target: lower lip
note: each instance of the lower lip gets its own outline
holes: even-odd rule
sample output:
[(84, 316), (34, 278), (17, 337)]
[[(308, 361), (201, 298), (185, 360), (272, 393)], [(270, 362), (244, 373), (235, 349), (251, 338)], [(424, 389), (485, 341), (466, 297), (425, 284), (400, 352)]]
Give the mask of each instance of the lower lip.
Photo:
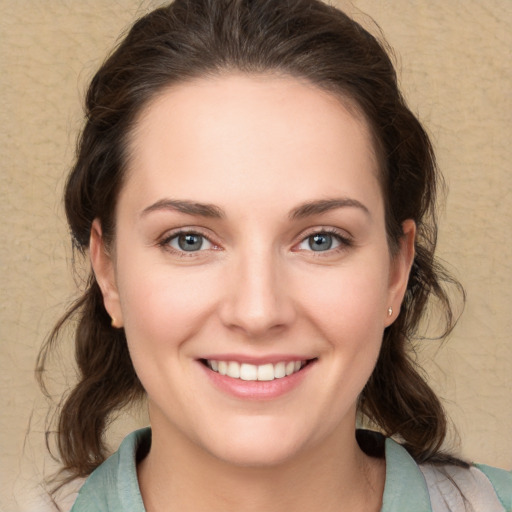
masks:
[(198, 363), (203, 369), (207, 376), (214, 385), (223, 392), (234, 397), (249, 400), (271, 400), (282, 396), (297, 388), (310, 371), (316, 361), (311, 361), (299, 371), (291, 375), (270, 381), (245, 381), (241, 379), (237, 379), (222, 375), (212, 370), (199, 361)]

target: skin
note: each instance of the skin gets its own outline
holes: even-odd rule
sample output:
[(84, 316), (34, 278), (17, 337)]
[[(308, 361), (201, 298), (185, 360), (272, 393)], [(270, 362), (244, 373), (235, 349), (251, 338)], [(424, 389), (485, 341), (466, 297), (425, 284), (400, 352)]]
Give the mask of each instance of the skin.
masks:
[[(104, 247), (99, 220), (92, 225), (90, 256), (109, 313), (125, 330), (134, 367), (147, 392), (153, 436), (152, 449), (138, 468), (140, 486), (147, 511), (171, 510), (298, 511), (380, 510), (385, 474), (384, 461), (368, 457), (359, 449), (354, 436), (357, 398), (375, 366), (384, 330), (398, 315), (413, 257), (415, 223), (406, 220), (398, 252), (391, 256), (386, 237), (383, 198), (378, 179), (379, 172), (368, 126), (356, 109), (314, 86), (289, 77), (230, 74), (170, 87), (145, 108), (132, 135), (128, 174), (117, 205), (115, 246)], [(237, 398), (214, 387), (199, 359), (227, 353), (263, 359), (284, 354), (315, 361), (297, 386), (277, 398), (258, 400)], [(177, 229), (204, 235), (203, 249), (192, 253), (180, 250), (176, 236)], [(219, 216), (203, 215), (206, 211), (178, 211), (168, 200), (212, 205)], [(309, 236), (321, 232), (332, 236), (333, 248), (323, 251), (312, 251)], [(306, 211), (302, 206), (311, 203), (318, 205)]]

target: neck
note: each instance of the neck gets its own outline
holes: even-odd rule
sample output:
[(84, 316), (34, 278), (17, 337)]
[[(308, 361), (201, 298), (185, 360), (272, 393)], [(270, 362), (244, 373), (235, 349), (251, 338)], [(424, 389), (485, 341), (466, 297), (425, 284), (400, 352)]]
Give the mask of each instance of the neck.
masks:
[(298, 512), (321, 510), (325, 512), (356, 511), (380, 511), (385, 477), (385, 460), (370, 458), (361, 451), (355, 439), (354, 430), (346, 433), (336, 432), (320, 446), (316, 446), (295, 456), (292, 460), (266, 467), (250, 467), (232, 464), (210, 454), (178, 432), (161, 434), (154, 429), (150, 453), (138, 466), (139, 483), (147, 512), (179, 510), (185, 512), (201, 510), (231, 512), (249, 512), (258, 511), (279, 512), (291, 510)]

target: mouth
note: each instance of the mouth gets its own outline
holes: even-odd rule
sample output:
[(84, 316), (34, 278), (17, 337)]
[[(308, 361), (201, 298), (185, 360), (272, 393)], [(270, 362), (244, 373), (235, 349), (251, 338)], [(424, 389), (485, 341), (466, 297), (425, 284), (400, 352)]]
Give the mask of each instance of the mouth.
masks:
[(261, 381), (272, 381), (285, 378), (295, 374), (301, 371), (307, 366), (316, 360), (316, 359), (287, 361), (283, 361), (275, 363), (267, 363), (258, 365), (247, 363), (241, 363), (237, 361), (218, 360), (210, 359), (200, 359), (201, 363), (211, 370), (221, 375), (240, 380), (252, 382)]

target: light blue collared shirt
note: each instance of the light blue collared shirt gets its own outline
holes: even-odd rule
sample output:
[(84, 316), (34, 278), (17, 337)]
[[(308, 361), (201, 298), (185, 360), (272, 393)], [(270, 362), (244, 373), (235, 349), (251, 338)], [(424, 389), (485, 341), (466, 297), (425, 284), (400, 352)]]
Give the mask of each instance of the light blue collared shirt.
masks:
[[(92, 473), (81, 488), (71, 512), (145, 512), (137, 478), (136, 463), (136, 452), (141, 443), (150, 443), (151, 435), (150, 427), (130, 433), (123, 441), (118, 450)], [(386, 474), (385, 487), (381, 512), (437, 512), (437, 510), (453, 510), (450, 506), (449, 490), (445, 496), (442, 489), (455, 488), (444, 473), (435, 470), (433, 465), (428, 469), (419, 466), (401, 445), (389, 438), (385, 442)], [(475, 512), (512, 512), (512, 473), (487, 466), (477, 465), (471, 471), (476, 471), (484, 481), (484, 487), (491, 489), (492, 495), (484, 508), (477, 508)], [(436, 480), (438, 475), (442, 475), (441, 480)], [(467, 473), (471, 470), (460, 470)], [(440, 497), (436, 499), (435, 492)]]

